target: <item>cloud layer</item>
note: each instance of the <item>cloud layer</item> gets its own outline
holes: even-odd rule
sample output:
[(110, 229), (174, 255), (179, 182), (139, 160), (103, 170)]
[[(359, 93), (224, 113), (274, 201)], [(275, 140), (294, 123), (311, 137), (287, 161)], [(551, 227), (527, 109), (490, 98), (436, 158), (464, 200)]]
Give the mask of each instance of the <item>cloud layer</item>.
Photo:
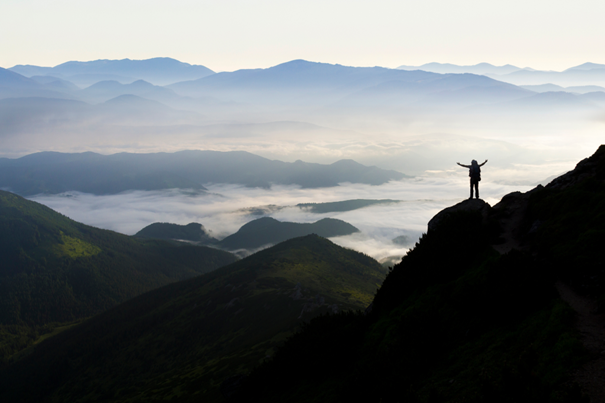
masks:
[[(282, 221), (301, 222), (313, 222), (326, 217), (337, 218), (350, 223), (360, 229), (360, 233), (332, 239), (336, 244), (363, 252), (379, 260), (401, 257), (426, 229), (427, 222), (439, 211), (468, 197), (468, 181), (463, 170), (454, 175), (416, 178), (377, 186), (345, 184), (334, 188), (304, 189), (294, 186), (274, 186), (270, 189), (250, 188), (231, 185), (207, 185), (211, 193), (206, 195), (192, 194), (178, 190), (125, 192), (117, 195), (101, 196), (72, 192), (52, 196), (38, 195), (30, 199), (46, 205), (77, 221), (131, 235), (153, 222), (167, 222), (181, 224), (196, 222), (203, 224), (216, 238), (222, 238), (235, 232), (244, 224), (265, 214)], [(340, 201), (352, 199), (388, 199), (401, 200), (397, 203), (371, 206), (351, 211), (317, 214), (295, 207), (299, 203), (314, 203)], [(480, 189), (482, 198), (493, 205), (505, 194), (518, 190), (524, 191), (529, 190), (529, 186), (513, 186), (484, 181)], [(403, 235), (411, 241), (404, 245), (394, 243), (393, 239)]]

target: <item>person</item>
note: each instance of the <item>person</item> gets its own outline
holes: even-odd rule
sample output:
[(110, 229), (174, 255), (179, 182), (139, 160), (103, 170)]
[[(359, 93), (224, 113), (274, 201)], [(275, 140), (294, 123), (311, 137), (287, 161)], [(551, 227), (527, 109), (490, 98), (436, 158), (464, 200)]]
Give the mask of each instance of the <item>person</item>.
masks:
[(474, 186), (476, 198), (479, 199), (479, 195), (478, 184), (481, 179), (481, 171), (480, 167), (486, 164), (489, 161), (486, 159), (482, 164), (478, 164), (476, 160), (472, 160), (471, 165), (464, 165), (457, 162), (458, 165), (469, 169), (470, 185), (470, 199), (474, 198), (473, 197), (473, 188)]

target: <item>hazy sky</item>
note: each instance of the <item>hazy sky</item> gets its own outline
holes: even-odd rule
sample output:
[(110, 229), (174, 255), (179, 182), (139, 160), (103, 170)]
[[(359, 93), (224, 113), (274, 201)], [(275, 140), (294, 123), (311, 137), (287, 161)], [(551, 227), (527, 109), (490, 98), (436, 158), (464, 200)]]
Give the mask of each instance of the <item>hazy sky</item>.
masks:
[(202, 64), (216, 71), (266, 67), (294, 59), (302, 59), (356, 66), (382, 66), (417, 65), (432, 61), (465, 64), (484, 62), (500, 65), (507, 63), (541, 69), (560, 70), (589, 61), (605, 64), (605, 25), (601, 22), (605, 11), (605, 2), (597, 0), (562, 1), (558, 0), (432, 0), (418, 1), (386, 0), (304, 0), (171, 0), (0, 0), (0, 66), (7, 68), (19, 64), (51, 66), (70, 60), (123, 59), (142, 59), (163, 56), (194, 64)]

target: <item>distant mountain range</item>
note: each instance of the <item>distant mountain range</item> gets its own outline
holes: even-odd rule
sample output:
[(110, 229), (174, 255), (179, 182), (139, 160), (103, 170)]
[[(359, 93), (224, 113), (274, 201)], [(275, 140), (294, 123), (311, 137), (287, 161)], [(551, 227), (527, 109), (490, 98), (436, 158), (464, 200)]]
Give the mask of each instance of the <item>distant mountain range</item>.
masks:
[(588, 62), (577, 66), (571, 67), (561, 72), (553, 71), (543, 71), (530, 68), (520, 68), (512, 65), (496, 66), (486, 63), (480, 63), (475, 65), (463, 66), (446, 63), (429, 63), (419, 66), (401, 66), (397, 69), (410, 70), (419, 70), (443, 74), (448, 73), (467, 73), (478, 74), (488, 76), (497, 80), (523, 86), (532, 85), (540, 85), (549, 83), (553, 83), (560, 86), (576, 86), (601, 83), (605, 85), (605, 64), (592, 63)]
[(205, 192), (204, 183), (223, 183), (240, 184), (252, 187), (269, 187), (273, 184), (294, 185), (311, 188), (336, 186), (343, 182), (360, 183), (379, 185), (392, 180), (400, 180), (408, 177), (401, 173), (362, 165), (350, 160), (341, 160), (329, 165), (309, 163), (298, 161), (292, 163), (270, 160), (242, 151), (227, 152), (209, 151), (183, 151), (175, 153), (135, 154), (124, 153), (109, 155), (103, 155), (89, 152), (76, 154), (49, 152), (38, 153), (15, 159), (0, 158), (0, 187), (10, 189), (18, 194), (31, 195), (42, 193), (54, 194), (72, 190), (96, 194), (113, 194), (129, 190), (156, 190), (172, 188), (191, 189)]
[(548, 83), (550, 84), (530, 85), (523, 85), (520, 87), (536, 92), (557, 92), (562, 91), (581, 94), (584, 94), (592, 92), (605, 92), (605, 87), (593, 85), (575, 86), (564, 87), (557, 85)]
[(352, 200), (349, 200), (333, 202), (315, 203), (301, 203), (297, 205), (300, 209), (314, 213), (320, 214), (334, 212), (339, 212), (350, 211), (370, 206), (381, 204), (390, 204), (399, 203), (399, 200), (383, 199), (379, 200), (369, 199), (356, 199)]
[[(529, 130), (529, 126), (540, 127), (545, 115), (550, 115), (548, 122), (579, 119), (584, 123), (603, 107), (599, 94), (581, 97), (589, 92), (600, 92), (605, 86), (598, 83), (600, 64), (587, 64), (561, 72), (540, 72), (521, 70), (503, 75), (443, 74), (418, 70), (410, 71), (377, 67), (363, 68), (295, 60), (265, 69), (250, 69), (214, 74), (161, 87), (138, 77), (126, 84), (115, 80), (98, 81), (81, 90), (66, 79), (35, 75), (28, 78), (10, 70), (0, 69), (0, 138), (3, 156), (18, 156), (44, 150), (70, 151), (91, 150), (105, 153), (137, 149), (141, 151), (175, 150), (175, 144), (182, 144), (182, 148), (246, 149), (244, 144), (266, 151), (265, 156), (283, 159), (273, 146), (278, 139), (289, 141), (290, 156), (301, 150), (308, 154), (312, 144), (328, 139), (336, 144), (362, 144), (370, 148), (365, 131), (376, 129), (372, 134), (380, 139), (382, 129), (387, 137), (397, 135), (403, 127), (422, 127), (432, 133), (445, 132), (463, 122), (475, 132), (508, 131), (502, 126), (511, 126), (511, 130)], [(553, 84), (549, 86), (523, 88), (504, 81), (521, 73), (538, 74), (539, 80), (522, 84)], [(403, 169), (407, 157), (419, 158), (415, 155), (402, 156), (401, 152), (383, 157), (398, 161), (387, 166)], [(588, 79), (568, 84), (559, 82), (557, 78), (575, 75), (587, 75)], [(377, 164), (372, 152), (367, 152), (368, 159), (359, 161), (370, 165)], [(576, 95), (575, 101), (552, 93), (563, 91)], [(526, 122), (522, 125), (515, 112), (520, 110)], [(551, 92), (546, 96), (534, 96), (539, 92)], [(326, 162), (321, 153), (315, 161)], [(523, 106), (518, 108), (509, 106), (516, 103)], [(573, 102), (573, 109), (565, 110)]]
[(483, 75), (500, 75), (512, 73), (523, 69), (509, 64), (501, 66), (497, 66), (487, 63), (481, 63), (474, 65), (470, 65), (464, 66), (447, 63), (443, 63), (431, 62), (433, 63), (428, 63), (418, 66), (410, 66), (404, 65), (397, 67), (397, 69), (406, 70), (419, 70), (443, 74), (453, 73), (458, 74), (469, 73)]
[(277, 104), (305, 105), (312, 101), (321, 105), (341, 107), (343, 102), (359, 105), (375, 105), (377, 95), (384, 99), (377, 106), (392, 103), (395, 98), (397, 104), (415, 102), (421, 100), (429, 94), (437, 94), (443, 91), (455, 91), (470, 87), (477, 87), (489, 89), (505, 88), (514, 93), (517, 98), (529, 95), (528, 91), (488, 78), (476, 75), (445, 75), (421, 71), (409, 71), (383, 68), (379, 67), (362, 68), (295, 60), (265, 69), (241, 70), (230, 73), (220, 73), (197, 80), (172, 84), (169, 88), (182, 95), (193, 96), (207, 95), (245, 102)]
[(494, 77), (499, 80), (517, 85), (537, 85), (547, 83), (552, 83), (557, 85), (566, 86), (597, 85), (605, 85), (605, 67), (601, 67), (588, 70), (584, 69), (568, 69), (562, 72), (554, 72), (532, 71), (522, 70), (505, 75)]
[(98, 103), (103, 102), (121, 95), (135, 95), (144, 98), (161, 102), (167, 102), (180, 98), (176, 93), (169, 89), (151, 84), (143, 80), (138, 80), (128, 84), (122, 84), (116, 81), (100, 81), (80, 91), (75, 94), (81, 99), (90, 103)]
[[(605, 72), (596, 64), (587, 64), (561, 72), (545, 72), (521, 70), (505, 74), (492, 74), (488, 64), (471, 66), (437, 65), (433, 70), (458, 72), (444, 74), (419, 70), (412, 71), (377, 67), (362, 68), (295, 60), (265, 69), (250, 69), (206, 75), (194, 80), (181, 81), (164, 87), (151, 84), (141, 75), (125, 84), (115, 80), (98, 79), (85, 89), (78, 89), (68, 80), (35, 74), (30, 78), (17, 74), (16, 71), (35, 73), (32, 69), (0, 69), (0, 98), (35, 98), (32, 102), (40, 102), (38, 98), (70, 99), (95, 104), (100, 104), (124, 95), (131, 95), (159, 102), (173, 108), (233, 118), (233, 115), (253, 116), (261, 110), (265, 113), (296, 110), (300, 113), (379, 115), (400, 114), (403, 106), (408, 113), (438, 112), (445, 110), (458, 112), (469, 106), (495, 104), (531, 97), (535, 92), (560, 91), (559, 87), (523, 88), (502, 81), (519, 82), (508, 80), (523, 74), (542, 77), (538, 84), (556, 83), (546, 78), (590, 75), (589, 82), (599, 79), (599, 72)], [(157, 114), (153, 111), (132, 117), (127, 124), (133, 126), (150, 124), (175, 125), (199, 125), (203, 119), (201, 115), (179, 110)], [(78, 114), (55, 119), (73, 126), (93, 126), (93, 122), (124, 124), (123, 117), (87, 120)], [(30, 115), (27, 102), (6, 100), (10, 103), (20, 103), (22, 109), (16, 118), (9, 119), (12, 125), (21, 125), (33, 129), (26, 116)], [(91, 63), (89, 67), (66, 63), (67, 68), (85, 71), (102, 66), (119, 67), (122, 61), (115, 66), (113, 61)], [(599, 85), (591, 88), (574, 84), (564, 91), (584, 93), (601, 89)], [(126, 65), (134, 63), (128, 71), (135, 71), (135, 61), (127, 61)], [(487, 75), (470, 74), (469, 71), (480, 72)], [(53, 101), (45, 100), (51, 110)], [(36, 128), (33, 132), (49, 129)], [(510, 70), (515, 66), (502, 66)]]
[(36, 97), (43, 97), (63, 99), (74, 99), (75, 97), (69, 93), (77, 90), (67, 84), (68, 90), (64, 85), (57, 89), (58, 84), (53, 81), (42, 80), (42, 82), (29, 78), (7, 69), (0, 68), (0, 99), (9, 98)]
[(125, 84), (140, 80), (144, 80), (159, 85), (165, 85), (181, 81), (196, 79), (213, 74), (213, 71), (204, 66), (185, 63), (169, 58), (154, 58), (145, 60), (132, 60), (128, 59), (116, 60), (98, 60), (86, 62), (71, 61), (52, 67), (43, 67), (28, 65), (18, 65), (8, 69), (27, 77), (38, 76), (49, 76), (67, 80), (79, 86), (88, 86), (104, 80), (114, 80)]

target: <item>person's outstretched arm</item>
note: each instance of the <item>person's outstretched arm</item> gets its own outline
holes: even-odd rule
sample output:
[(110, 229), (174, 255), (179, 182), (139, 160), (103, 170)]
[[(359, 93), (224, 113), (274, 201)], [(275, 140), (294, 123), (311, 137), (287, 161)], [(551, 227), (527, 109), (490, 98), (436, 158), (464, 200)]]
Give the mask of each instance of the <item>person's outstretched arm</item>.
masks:
[(484, 165), (488, 162), (487, 158), (483, 163), (478, 166), (482, 166)]
[(460, 164), (458, 161), (457, 163), (458, 165), (462, 167), (469, 168), (470, 170), (471, 166), (469, 165)]

